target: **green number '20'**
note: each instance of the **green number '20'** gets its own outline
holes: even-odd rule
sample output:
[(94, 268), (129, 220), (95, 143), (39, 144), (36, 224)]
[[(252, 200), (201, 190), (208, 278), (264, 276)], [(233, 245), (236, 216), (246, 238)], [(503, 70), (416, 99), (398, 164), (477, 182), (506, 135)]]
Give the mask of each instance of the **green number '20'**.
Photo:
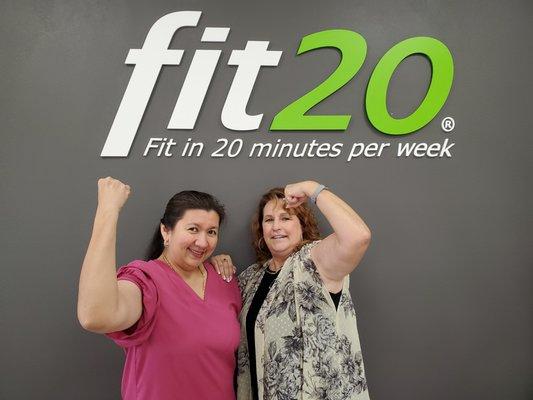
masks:
[[(398, 43), (383, 56), (376, 66), (370, 78), (366, 94), (366, 111), (369, 120), (374, 127), (383, 133), (393, 135), (402, 135), (414, 132), (426, 125), (436, 116), (446, 102), (452, 85), (454, 68), (451, 53), (445, 45), (436, 39), (428, 37), (414, 37)], [(304, 115), (314, 106), (341, 88), (353, 78), (365, 60), (367, 48), (365, 39), (357, 33), (349, 30), (327, 30), (308, 35), (303, 38), (297, 53), (298, 55), (308, 51), (326, 47), (334, 47), (341, 51), (341, 59), (337, 68), (325, 81), (305, 95), (287, 106), (275, 116), (270, 127), (272, 131), (287, 130), (345, 130), (350, 120), (351, 115)], [(392, 76), (399, 64), (405, 59), (413, 54), (422, 54), (428, 58), (432, 68), (431, 81), (426, 95), (416, 110), (405, 118), (395, 119), (389, 113), (387, 107), (387, 91)]]

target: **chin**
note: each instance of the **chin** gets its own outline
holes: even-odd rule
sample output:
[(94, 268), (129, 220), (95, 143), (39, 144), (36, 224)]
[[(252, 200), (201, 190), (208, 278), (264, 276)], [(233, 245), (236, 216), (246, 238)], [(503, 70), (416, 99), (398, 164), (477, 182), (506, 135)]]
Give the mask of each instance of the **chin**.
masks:
[(200, 259), (196, 259), (190, 258), (192, 259), (187, 260), (186, 267), (187, 270), (191, 271), (195, 269), (201, 264), (203, 263), (205, 259), (204, 258)]
[(272, 255), (273, 256), (280, 257), (284, 257), (291, 253), (292, 251), (285, 247), (286, 248), (274, 248), (270, 250), (270, 252)]

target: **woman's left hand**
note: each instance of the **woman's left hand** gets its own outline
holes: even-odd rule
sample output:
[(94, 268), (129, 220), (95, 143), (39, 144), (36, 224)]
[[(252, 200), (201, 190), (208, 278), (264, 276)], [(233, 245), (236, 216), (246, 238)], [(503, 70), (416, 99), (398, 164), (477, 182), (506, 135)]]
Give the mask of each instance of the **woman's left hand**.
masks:
[(311, 196), (318, 185), (318, 183), (314, 181), (303, 181), (298, 183), (290, 184), (286, 185), (284, 192), (285, 192), (286, 208), (293, 208), (298, 206), (306, 201)]
[(215, 255), (210, 258), (210, 261), (219, 275), (221, 275), (222, 279), (229, 283), (232, 280), (233, 276), (236, 272), (236, 268), (233, 264), (232, 260), (230, 256), (225, 254), (221, 254), (219, 255)]

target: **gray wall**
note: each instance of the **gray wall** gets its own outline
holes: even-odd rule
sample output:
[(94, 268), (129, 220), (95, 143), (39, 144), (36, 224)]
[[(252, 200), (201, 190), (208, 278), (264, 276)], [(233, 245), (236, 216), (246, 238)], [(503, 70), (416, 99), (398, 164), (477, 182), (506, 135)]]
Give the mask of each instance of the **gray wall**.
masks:
[[(83, 332), (76, 320), (77, 282), (95, 211), (97, 177), (111, 175), (131, 184), (133, 192), (121, 215), (117, 256), (121, 264), (141, 256), (167, 199), (179, 189), (194, 188), (214, 193), (227, 205), (229, 216), (218, 250), (231, 253), (241, 269), (253, 261), (247, 224), (258, 195), (267, 188), (303, 179), (314, 179), (330, 186), (362, 215), (373, 231), (373, 244), (351, 278), (371, 395), (379, 400), (426, 399), (533, 399), (532, 303), (531, 131), (532, 3), (528, 1), (314, 1), (113, 1), (3, 1), (0, 19), (1, 45), (0, 107), (2, 128), (1, 165), (2, 238), (0, 399), (119, 399), (123, 352), (105, 337)], [(399, 40), (420, 35), (437, 37), (449, 47), (455, 60), (455, 79), (449, 99), (435, 120), (417, 133), (403, 137), (390, 137), (377, 132), (365, 118), (363, 100), (370, 73), (382, 55)], [(206, 143), (211, 151), (216, 138), (243, 138), (245, 145), (281, 138), (285, 141), (362, 142), (442, 142), (446, 137), (455, 143), (452, 158), (397, 158), (392, 151), (374, 159), (252, 159), (242, 155), (234, 159), (203, 157), (196, 159), (141, 157), (149, 137), (164, 136), (183, 141), (190, 137)], [(176, 10), (203, 10), (199, 28), (179, 31), (170, 47), (187, 49), (181, 67), (164, 67), (128, 158), (102, 159), (99, 155), (133, 68), (123, 63), (129, 48), (140, 48), (150, 27), (160, 16)], [(294, 56), (302, 35), (329, 28), (347, 28), (361, 33), (368, 42), (368, 55), (359, 73), (347, 86), (312, 111), (354, 115), (345, 133), (268, 133), (268, 123), (279, 109), (320, 82), (336, 66), (338, 57), (333, 49)], [(265, 113), (259, 131), (236, 133), (223, 128), (219, 115), (236, 68), (225, 65), (232, 49), (243, 49), (247, 40), (270, 40), (270, 49), (283, 50), (280, 66), (262, 69), (247, 109), (250, 114)], [(220, 48), (224, 51), (194, 132), (165, 130), (193, 53), (196, 48)], [(430, 70), (423, 57), (411, 57), (398, 68), (389, 93), (390, 110), (400, 115), (409, 113), (425, 93)], [(198, 44), (204, 26), (231, 26), (229, 39), (223, 46)], [(455, 131), (444, 134), (439, 125), (444, 116), (455, 117)]]

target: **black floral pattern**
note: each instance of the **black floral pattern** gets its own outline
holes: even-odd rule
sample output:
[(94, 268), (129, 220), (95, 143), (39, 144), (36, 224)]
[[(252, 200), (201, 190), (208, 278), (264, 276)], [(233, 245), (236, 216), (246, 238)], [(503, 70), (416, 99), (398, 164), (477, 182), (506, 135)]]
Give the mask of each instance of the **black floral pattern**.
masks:
[(270, 342), (268, 348), (267, 355), (264, 361), (264, 376), (262, 380), (264, 391), (264, 398), (279, 400), (284, 400), (295, 399), (301, 390), (302, 384), (302, 371), (300, 367), (301, 361), (301, 335), (295, 331), (295, 335), (283, 336), (283, 344), (279, 349), (275, 342)]
[[(256, 351), (258, 357), (257, 374), (259, 386), (259, 396), (264, 400), (319, 400), (368, 400), (369, 396), (357, 332), (355, 309), (348, 289), (343, 289), (337, 313), (333, 309), (315, 265), (310, 256), (312, 244), (305, 246), (287, 260), (258, 314), (255, 327)], [(238, 359), (238, 400), (251, 400), (249, 365), (245, 328), (242, 328)], [(243, 310), (241, 316), (241, 326), (245, 326), (246, 313), (265, 269), (254, 264), (240, 276), (243, 299)]]
[(237, 371), (239, 375), (243, 374), (247, 373), (246, 372), (249, 368), (249, 360), (248, 347), (244, 345), (244, 348), (239, 348), (237, 356)]
[(289, 316), (294, 323), (296, 320), (296, 310), (294, 298), (294, 275), (292, 270), (287, 275), (286, 281), (277, 296), (273, 296), (271, 304), (266, 314), (266, 318), (275, 317), (281, 316), (284, 312), (288, 312)]
[(356, 316), (355, 309), (352, 299), (350, 295), (344, 292), (343, 292), (340, 299), (339, 306), (343, 311), (345, 315), (345, 317), (355, 317)]

